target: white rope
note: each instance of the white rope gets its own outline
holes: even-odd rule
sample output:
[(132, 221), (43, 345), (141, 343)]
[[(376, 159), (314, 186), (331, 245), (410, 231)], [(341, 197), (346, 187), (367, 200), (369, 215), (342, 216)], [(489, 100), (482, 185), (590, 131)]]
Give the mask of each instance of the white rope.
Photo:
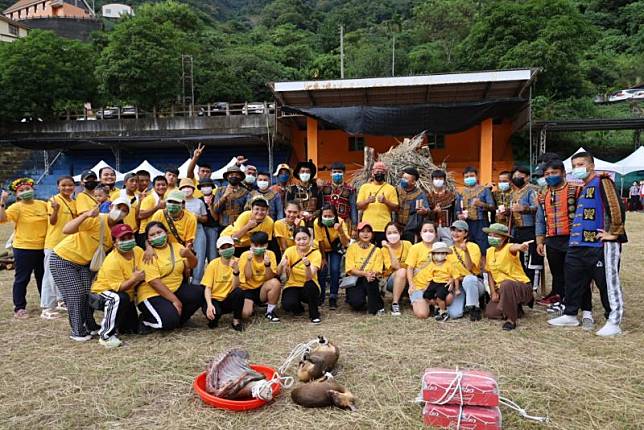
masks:
[(501, 404), (512, 409), (520, 414), (523, 418), (534, 421), (539, 422), (548, 422), (549, 420), (548, 416), (543, 417), (539, 416), (532, 416), (527, 413), (527, 411), (514, 402), (508, 399), (503, 397), (499, 397), (500, 403)]

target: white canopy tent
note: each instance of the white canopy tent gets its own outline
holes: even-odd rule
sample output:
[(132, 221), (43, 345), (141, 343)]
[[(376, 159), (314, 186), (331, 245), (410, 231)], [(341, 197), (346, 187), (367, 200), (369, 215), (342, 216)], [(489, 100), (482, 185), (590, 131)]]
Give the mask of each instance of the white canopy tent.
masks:
[(640, 146), (638, 149), (628, 156), (616, 163), (619, 169), (619, 173), (623, 175), (638, 171), (644, 171), (644, 146)]
[[(620, 168), (617, 163), (611, 163), (600, 159), (596, 157), (594, 157), (595, 170), (600, 171), (614, 172), (621, 173)], [(563, 162), (567, 172), (572, 172), (572, 156)], [(587, 152), (582, 146), (572, 155), (582, 152)]]
[[(109, 167), (113, 169), (116, 173), (116, 181), (118, 182), (123, 180), (124, 176), (125, 175), (117, 171), (103, 160), (100, 160), (95, 166), (90, 169), (92, 171), (96, 174), (99, 179), (99, 171), (104, 167)], [(81, 176), (80, 174), (73, 177), (76, 182), (80, 181), (81, 180)]]
[(135, 173), (138, 171), (143, 170), (147, 171), (152, 179), (156, 177), (157, 176), (163, 176), (164, 172), (161, 171), (156, 168), (152, 165), (146, 160), (144, 160), (140, 165), (131, 170), (125, 173)]
[[(237, 157), (233, 157), (227, 164), (220, 169), (211, 173), (211, 179), (216, 180), (223, 180), (223, 175), (226, 171), (228, 167), (235, 165), (237, 161)], [(191, 159), (187, 159), (179, 168), (179, 176), (182, 178), (187, 177), (188, 169)], [(198, 177), (198, 172), (199, 166), (197, 165), (194, 170), (194, 178)], [(240, 166), (243, 172), (245, 170), (245, 166)]]

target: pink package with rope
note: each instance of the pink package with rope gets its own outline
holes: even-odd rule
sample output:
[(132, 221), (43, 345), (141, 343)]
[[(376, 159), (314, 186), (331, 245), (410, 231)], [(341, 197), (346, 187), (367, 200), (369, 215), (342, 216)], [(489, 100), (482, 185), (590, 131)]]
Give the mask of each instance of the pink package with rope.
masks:
[(422, 380), (422, 397), (424, 401), (438, 405), (460, 405), (494, 407), (499, 406), (499, 389), (495, 377), (489, 372), (473, 370), (458, 370), (450, 369), (430, 368), (425, 370)]
[(498, 407), (461, 406), (457, 405), (437, 405), (426, 402), (423, 412), (423, 419), (425, 424), (429, 426), (454, 430), (502, 430), (502, 418), (501, 413)]

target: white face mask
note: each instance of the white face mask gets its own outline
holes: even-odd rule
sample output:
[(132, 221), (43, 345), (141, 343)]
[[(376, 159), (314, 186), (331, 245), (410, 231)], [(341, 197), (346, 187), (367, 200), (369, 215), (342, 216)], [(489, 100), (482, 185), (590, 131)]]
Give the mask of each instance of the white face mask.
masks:
[(396, 233), (391, 233), (386, 235), (387, 241), (391, 244), (395, 244), (399, 242), (400, 240), (400, 234)]
[(444, 180), (442, 179), (434, 179), (433, 182), (434, 187), (438, 188), (442, 188), (444, 185)]
[(433, 254), (432, 259), (437, 262), (442, 262), (446, 260), (447, 256), (444, 254)]
[(184, 194), (187, 197), (191, 197), (194, 191), (191, 187), (186, 187), (181, 190)]
[(212, 187), (202, 187), (201, 190), (202, 194), (206, 195), (210, 195), (212, 192)]
[(269, 182), (264, 180), (260, 180), (262, 181), (257, 181), (257, 183), (258, 189), (263, 191), (264, 190), (268, 189), (269, 185)]
[(299, 177), (302, 182), (308, 182), (310, 180), (311, 176), (309, 173), (301, 173), (300, 172)]
[(245, 181), (247, 184), (251, 184), (255, 183), (256, 179), (256, 177), (252, 175), (246, 175), (245, 177)]
[(432, 232), (423, 232), (422, 234), (421, 232), (421, 237), (424, 242), (431, 242), (434, 240), (435, 236), (436, 235)]
[(114, 208), (109, 212), (109, 216), (111, 220), (115, 221), (119, 221), (125, 216), (123, 212), (117, 208)]

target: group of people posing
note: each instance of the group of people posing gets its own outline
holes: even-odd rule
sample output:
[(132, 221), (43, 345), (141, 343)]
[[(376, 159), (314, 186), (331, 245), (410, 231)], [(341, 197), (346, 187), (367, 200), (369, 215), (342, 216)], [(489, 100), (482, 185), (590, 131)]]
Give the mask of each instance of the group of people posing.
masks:
[[(115, 188), (116, 176), (112, 168), (82, 172), (79, 191), (71, 176), (58, 178), (58, 193), (46, 202), (34, 199), (34, 180), (20, 177), (10, 184), (17, 200), (7, 208), (8, 192), (0, 195), (0, 221), (15, 223), (13, 244), (16, 267), (13, 295), (15, 318), (27, 318), (26, 288), (33, 272), (41, 296), (41, 318), (54, 320), (67, 311), (73, 341), (86, 341), (97, 335), (102, 346), (115, 347), (122, 344), (118, 335), (179, 328), (200, 308), (213, 329), (224, 314), (232, 313), (232, 328), (240, 332), (259, 307), (269, 322), (280, 322), (276, 309), (281, 298), (282, 311), (295, 315), (307, 313), (312, 324), (321, 323), (320, 306), (337, 309), (340, 288), (346, 289), (345, 301), (353, 311), (384, 316), (386, 291), (391, 293), (390, 315), (401, 316), (403, 301), (409, 301), (414, 316), (444, 321), (469, 315), (470, 320), (501, 319), (503, 330), (514, 330), (525, 306), (532, 306), (546, 254), (552, 274), (552, 292), (538, 302), (559, 315), (548, 323), (558, 326), (577, 326), (580, 307), (583, 328), (593, 329), (591, 282), (598, 288), (607, 320), (599, 335), (620, 334), (623, 303), (618, 271), (622, 244), (625, 240), (624, 210), (611, 178), (595, 174), (592, 155), (578, 152), (573, 159), (573, 175), (581, 185), (568, 183), (562, 160), (552, 156), (540, 166), (538, 185), (531, 184), (530, 170), (519, 166), (500, 174), (495, 190), (480, 184), (475, 167), (464, 169), (464, 189), (457, 194), (449, 184), (447, 172), (434, 169), (430, 193), (418, 188), (419, 172), (413, 167), (406, 168), (395, 186), (386, 181), (388, 168), (380, 161), (373, 165), (370, 181), (355, 189), (346, 181), (344, 164), (337, 162), (331, 166), (330, 181), (316, 181), (316, 167), (311, 161), (298, 163), (295, 169), (281, 163), (273, 176), (247, 164), (243, 156), (224, 173), (224, 184), (214, 184), (211, 167), (198, 161), (205, 148), (197, 147), (185, 179), (173, 168), (154, 178), (144, 171), (126, 174), (122, 189)], [(95, 309), (104, 312), (101, 325), (93, 317)]]

